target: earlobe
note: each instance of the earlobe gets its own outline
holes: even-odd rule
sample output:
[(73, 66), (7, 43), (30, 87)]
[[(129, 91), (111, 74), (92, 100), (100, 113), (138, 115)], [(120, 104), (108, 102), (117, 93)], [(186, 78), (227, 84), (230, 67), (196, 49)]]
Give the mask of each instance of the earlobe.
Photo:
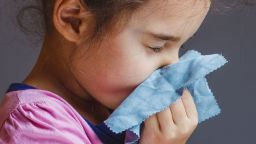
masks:
[(85, 9), (80, 2), (80, 0), (56, 0), (53, 12), (53, 23), (56, 28), (56, 29), (63, 37), (69, 41), (74, 42), (78, 42), (80, 37), (81, 37), (84, 26), (81, 25), (84, 25), (86, 21), (81, 20), (83, 19), (86, 19), (86, 15), (82, 14), (85, 12)]

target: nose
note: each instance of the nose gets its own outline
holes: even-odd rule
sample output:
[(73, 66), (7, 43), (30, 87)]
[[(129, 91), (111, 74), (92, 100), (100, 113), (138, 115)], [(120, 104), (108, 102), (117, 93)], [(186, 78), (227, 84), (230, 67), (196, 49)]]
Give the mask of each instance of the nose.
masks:
[(168, 56), (164, 58), (163, 59), (161, 64), (159, 68), (162, 68), (168, 65), (176, 63), (179, 61), (179, 57), (178, 54), (173, 55), (169, 56)]

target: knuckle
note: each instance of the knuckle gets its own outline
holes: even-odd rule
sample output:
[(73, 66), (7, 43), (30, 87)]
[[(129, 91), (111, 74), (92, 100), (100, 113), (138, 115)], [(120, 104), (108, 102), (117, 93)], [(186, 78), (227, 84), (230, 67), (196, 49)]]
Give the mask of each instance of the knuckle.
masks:
[(192, 120), (191, 118), (191, 123), (192, 127), (197, 127), (199, 120), (198, 122), (198, 118), (193, 118)]
[(156, 140), (158, 140), (160, 136), (161, 135), (157, 132), (155, 131), (151, 131), (146, 133), (147, 139)]
[(181, 137), (185, 137), (189, 134), (190, 134), (191, 129), (189, 127), (185, 127), (183, 128), (179, 131), (180, 138)]
[(178, 139), (176, 138), (178, 138), (178, 134), (176, 133), (171, 133), (168, 140)]
[(164, 134), (162, 135), (161, 140), (162, 140), (166, 143), (177, 139), (179, 138), (179, 135), (177, 133), (173, 132), (170, 133), (166, 134)]
[(148, 133), (148, 138), (153, 139), (154, 139), (154, 140), (158, 138), (158, 137), (156, 133), (150, 133), (149, 135)]

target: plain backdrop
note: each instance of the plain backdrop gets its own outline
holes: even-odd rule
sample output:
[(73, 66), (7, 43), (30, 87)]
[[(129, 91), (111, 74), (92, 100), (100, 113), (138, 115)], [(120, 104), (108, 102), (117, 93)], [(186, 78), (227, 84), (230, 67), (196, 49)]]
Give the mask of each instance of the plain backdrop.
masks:
[[(255, 143), (256, 129), (256, 98), (255, 91), (256, 70), (255, 66), (256, 40), (256, 6), (241, 6), (243, 7), (230, 9), (221, 7), (220, 12), (210, 12), (194, 38), (186, 42), (184, 50), (179, 54), (182, 55), (185, 50), (192, 49), (198, 50), (203, 54), (209, 54), (218, 53), (223, 55), (229, 62), (222, 68), (214, 72), (207, 76), (209, 84), (222, 110), (221, 114), (198, 125), (197, 129), (193, 134), (188, 143), (191, 144), (250, 144)], [(34, 65), (41, 48), (41, 40), (35, 35), (25, 35), (17, 26), (16, 17), (19, 8), (25, 5), (24, 1), (16, 2), (13, 0), (0, 0), (0, 95), (3, 96), (10, 83), (15, 82), (21, 82), (29, 73)]]

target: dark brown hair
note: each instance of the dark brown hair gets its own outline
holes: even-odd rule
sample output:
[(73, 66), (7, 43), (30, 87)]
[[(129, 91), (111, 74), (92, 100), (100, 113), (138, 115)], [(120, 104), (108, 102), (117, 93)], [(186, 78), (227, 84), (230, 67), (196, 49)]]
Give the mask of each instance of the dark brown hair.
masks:
[[(109, 30), (114, 26), (118, 26), (122, 27), (127, 21), (133, 12), (149, 0), (81, 0), (82, 4), (83, 2), (91, 12), (95, 18), (95, 29), (93, 35), (90, 37), (94, 38), (98, 38), (104, 34), (106, 30), (111, 31)], [(51, 18), (52, 20), (53, 0), (37, 0), (38, 3), (40, 3), (39, 6), (32, 6), (24, 7), (17, 16), (18, 18), (18, 23), (22, 30), (26, 32), (32, 32), (32, 30), (30, 31), (31, 27), (31, 25), (29, 30), (24, 24), (22, 20), (25, 11), (33, 9), (39, 11), (40, 15), (43, 19), (44, 20), (39, 22), (42, 24), (36, 24), (39, 25), (43, 25), (43, 31), (47, 33), (49, 33), (53, 31), (52, 23)], [(237, 3), (241, 3), (241, 2), (245, 5), (252, 5), (252, 0), (238, 0)], [(212, 4), (211, 6), (213, 6), (213, 1), (215, 4), (215, 0), (211, 0)], [(110, 24), (112, 27), (108, 27)]]
[[(103, 35), (106, 28), (109, 32), (111, 27), (108, 27), (109, 25), (122, 27), (134, 11), (138, 8), (143, 4), (149, 0), (81, 0), (86, 6), (90, 11), (93, 15), (95, 20), (95, 27), (93, 35), (90, 37), (94, 38), (98, 38)], [(52, 30), (52, 20), (51, 22), (52, 16), (53, 4), (53, 0), (42, 0), (42, 7), (45, 24), (45, 28), (46, 32), (50, 33)]]

